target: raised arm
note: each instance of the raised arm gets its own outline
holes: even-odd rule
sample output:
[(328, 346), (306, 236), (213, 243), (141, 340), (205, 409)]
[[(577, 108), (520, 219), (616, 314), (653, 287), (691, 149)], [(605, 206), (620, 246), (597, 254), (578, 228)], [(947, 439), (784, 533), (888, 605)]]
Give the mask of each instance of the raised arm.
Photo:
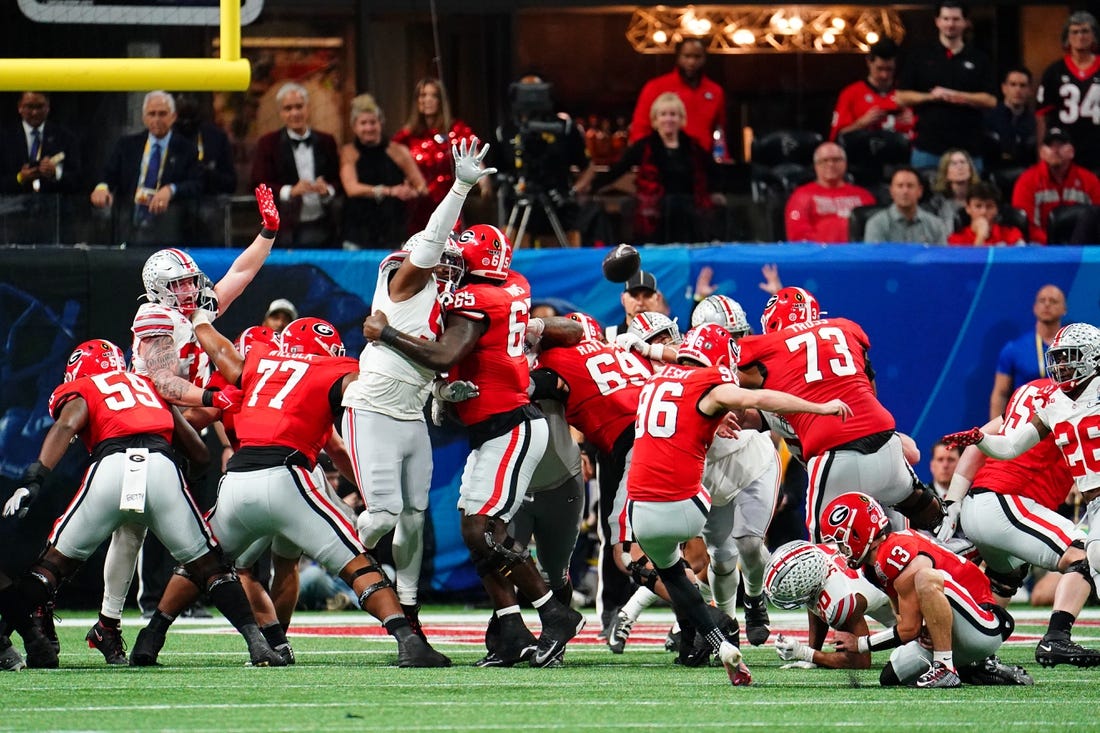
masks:
[(229, 270), (214, 287), (220, 306), (221, 312), (225, 312), (255, 276), (270, 253), (280, 224), (280, 217), (271, 191), (264, 183), (256, 188), (255, 194), (258, 206), (263, 222), (263, 228), (250, 245), (237, 258)]

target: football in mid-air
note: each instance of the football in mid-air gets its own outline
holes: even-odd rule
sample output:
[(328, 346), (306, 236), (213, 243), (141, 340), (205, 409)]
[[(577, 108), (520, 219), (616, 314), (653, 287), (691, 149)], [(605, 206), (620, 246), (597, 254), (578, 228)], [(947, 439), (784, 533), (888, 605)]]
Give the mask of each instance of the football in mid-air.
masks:
[(626, 282), (631, 277), (637, 273), (641, 265), (640, 255), (636, 248), (628, 244), (619, 244), (610, 251), (605, 257), (602, 264), (604, 277), (611, 282), (620, 283)]

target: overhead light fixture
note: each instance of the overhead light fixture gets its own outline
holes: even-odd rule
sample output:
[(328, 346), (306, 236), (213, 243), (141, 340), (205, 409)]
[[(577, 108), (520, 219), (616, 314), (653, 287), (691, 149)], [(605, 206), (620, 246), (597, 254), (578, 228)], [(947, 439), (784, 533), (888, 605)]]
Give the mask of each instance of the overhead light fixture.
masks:
[(765, 8), (758, 6), (733, 6), (639, 7), (633, 11), (625, 36), (636, 52), (647, 54), (672, 54), (679, 42), (687, 38), (699, 38), (711, 54), (795, 52), (866, 53), (871, 45), (887, 37), (899, 43), (904, 39), (905, 31), (898, 13), (892, 9), (855, 6), (817, 6), (799, 5)]

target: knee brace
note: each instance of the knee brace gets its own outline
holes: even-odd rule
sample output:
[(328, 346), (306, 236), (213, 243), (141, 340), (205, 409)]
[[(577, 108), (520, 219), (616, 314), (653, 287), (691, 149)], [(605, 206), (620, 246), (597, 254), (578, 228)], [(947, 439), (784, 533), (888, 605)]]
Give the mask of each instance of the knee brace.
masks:
[(514, 538), (506, 536), (502, 542), (498, 543), (493, 536), (492, 525), (484, 534), (485, 544), (488, 550), (488, 555), (478, 558), (471, 553), (477, 572), (481, 577), (494, 572), (506, 577), (510, 575), (514, 568), (527, 562), (530, 558), (530, 551), (524, 548), (517, 551), (518, 546)]
[(382, 569), (371, 555), (365, 555), (367, 561), (367, 565), (353, 572), (352, 576), (349, 580), (349, 585), (354, 585), (354, 581), (361, 576), (373, 573), (378, 573), (382, 579), (365, 588), (359, 595), (358, 602), (361, 609), (366, 610), (366, 604), (371, 595), (386, 588), (393, 588), (392, 584)]
[(1002, 597), (1011, 598), (1020, 588), (1030, 569), (1027, 563), (1014, 570), (1007, 572), (1001, 572), (988, 567), (985, 571), (990, 583), (992, 593)]
[(219, 586), (228, 583), (239, 583), (239, 578), (233, 568), (229, 567), (224, 567), (220, 572), (216, 571), (209, 574), (204, 580), (203, 585), (208, 593), (212, 592)]
[(645, 587), (651, 591), (655, 591), (656, 584), (660, 579), (658, 572), (650, 565), (647, 557), (643, 555), (636, 560), (632, 561), (626, 566), (634, 582), (640, 586)]
[(893, 506), (896, 509), (909, 519), (911, 526), (916, 529), (931, 531), (937, 529), (947, 514), (939, 496), (934, 490), (920, 482), (916, 482), (913, 487), (913, 492), (905, 499)]

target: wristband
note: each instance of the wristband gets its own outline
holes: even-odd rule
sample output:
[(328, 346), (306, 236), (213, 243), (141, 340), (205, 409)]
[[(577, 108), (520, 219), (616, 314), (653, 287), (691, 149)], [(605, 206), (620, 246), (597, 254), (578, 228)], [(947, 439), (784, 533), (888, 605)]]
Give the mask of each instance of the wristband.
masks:
[(202, 406), (207, 407), (213, 407), (214, 390), (209, 389), (205, 389), (202, 394)]
[(260, 232), (260, 236), (264, 238), (273, 239), (276, 237), (278, 230), (274, 230), (267, 228), (265, 225)]
[(857, 646), (857, 650), (861, 653), (866, 653), (876, 651), (880, 651), (900, 646), (901, 641), (896, 626), (868, 636), (863, 636), (858, 639)]
[(389, 325), (386, 325), (382, 330), (379, 339), (383, 343), (391, 345), (397, 342), (401, 332)]

